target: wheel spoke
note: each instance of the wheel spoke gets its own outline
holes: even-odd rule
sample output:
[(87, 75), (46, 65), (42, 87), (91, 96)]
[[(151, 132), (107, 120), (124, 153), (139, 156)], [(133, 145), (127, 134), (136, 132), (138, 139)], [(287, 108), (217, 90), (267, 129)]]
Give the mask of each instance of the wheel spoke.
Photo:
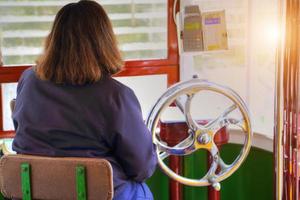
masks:
[(211, 161), (210, 168), (208, 172), (208, 175), (211, 176), (215, 176), (219, 163), (220, 156), (219, 155), (219, 151), (216, 145), (214, 144), (211, 149), (210, 151), (211, 157)]
[(245, 132), (247, 132), (247, 128), (245, 120), (241, 119), (242, 120), (238, 120), (233, 118), (229, 118), (225, 120), (229, 121), (226, 123), (234, 125), (240, 128)]
[(182, 95), (175, 100), (175, 103), (176, 105), (183, 114), (185, 116), (186, 122), (190, 130), (194, 131), (194, 132), (198, 129), (203, 129), (204, 127), (200, 125), (196, 122), (193, 119), (190, 112), (190, 108), (192, 99), (194, 96), (193, 94), (185, 94), (187, 95)]
[(219, 157), (219, 161), (218, 162), (220, 169), (220, 174), (226, 171), (230, 168), (230, 165), (226, 164), (221, 157)]
[(225, 117), (237, 108), (237, 106), (238, 105), (234, 104), (228, 108), (222, 113), (220, 117)]
[(183, 95), (179, 97), (178, 97), (175, 102), (176, 105), (183, 114), (185, 116), (187, 125), (188, 125), (189, 129), (193, 130), (191, 131), (195, 131), (197, 130), (197, 126), (193, 119), (192, 118), (190, 114), (190, 107), (193, 96), (193, 95)]
[(222, 128), (229, 125), (232, 122), (226, 116), (236, 109), (238, 107), (234, 104), (225, 110), (220, 116), (215, 119), (211, 121), (207, 124), (205, 126), (206, 129), (209, 130), (213, 131), (215, 135), (221, 128)]
[(219, 169), (221, 171), (218, 173), (223, 173), (225, 171), (229, 168), (230, 168), (231, 165), (226, 164), (220, 156), (220, 154), (217, 146), (215, 145), (214, 144), (210, 152), (212, 157), (211, 167), (212, 169), (208, 170), (211, 172), (207, 174), (214, 175), (215, 175), (217, 170)]
[(188, 99), (187, 95), (182, 95), (178, 97), (177, 97), (175, 101), (175, 103), (176, 105), (183, 114), (185, 113), (185, 106), (184, 106), (186, 103)]
[(164, 160), (165, 158), (169, 157), (170, 154), (169, 154), (165, 152), (160, 152), (159, 155), (160, 159)]
[(210, 127), (219, 122), (223, 120), (221, 119), (227, 118), (225, 117), (237, 108), (238, 107), (234, 104), (228, 108), (218, 117), (214, 120), (210, 121), (209, 123), (204, 126), (206, 127)]
[(244, 131), (242, 132), (247, 132), (247, 127), (245, 121), (243, 119), (241, 120), (236, 119), (232, 118), (223, 118), (221, 119), (217, 122), (216, 122), (212, 125), (211, 126), (209, 129), (213, 131), (216, 134), (220, 129), (229, 125), (233, 125), (238, 127), (242, 129)]
[(159, 151), (164, 152), (159, 154), (164, 158), (168, 157), (170, 155), (179, 155), (177, 156), (187, 155), (192, 153), (195, 151), (194, 140), (194, 136), (195, 135), (191, 134), (189, 136), (178, 144), (172, 147), (167, 146), (164, 142), (156, 140), (155, 143), (156, 144)]

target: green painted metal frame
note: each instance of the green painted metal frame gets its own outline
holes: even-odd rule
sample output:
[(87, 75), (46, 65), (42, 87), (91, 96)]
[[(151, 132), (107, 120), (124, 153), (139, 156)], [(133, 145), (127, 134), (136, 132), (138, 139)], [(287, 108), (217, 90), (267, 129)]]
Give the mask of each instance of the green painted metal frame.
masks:
[(80, 165), (79, 164), (76, 168), (76, 182), (77, 196), (77, 200), (85, 200), (87, 199), (86, 184), (86, 171), (84, 166)]
[(22, 194), (23, 200), (31, 200), (31, 191), (30, 174), (30, 164), (26, 163), (22, 163), (21, 166), (21, 180), (22, 190)]
[[(273, 184), (274, 180), (273, 173), (273, 156), (272, 152), (268, 152), (254, 147), (253, 146), (246, 160), (238, 170), (230, 177), (222, 182), (221, 197), (222, 200), (274, 200), (274, 191)], [(183, 173), (185, 177), (194, 178), (198, 178), (202, 176), (207, 172), (206, 161), (206, 157), (207, 151), (201, 150), (184, 157), (184, 164)], [(167, 176), (162, 173), (160, 169), (157, 169), (153, 176), (147, 180), (147, 183), (153, 193), (154, 199), (163, 200), (169, 200), (169, 180)], [(183, 186), (183, 200), (207, 200), (207, 187), (199, 187)], [(221, 156), (224, 161), (229, 164), (234, 160), (240, 151), (242, 145), (234, 144), (227, 144), (221, 147)]]
[[(30, 164), (26, 163), (22, 163), (21, 166), (21, 179), (22, 195), (22, 199), (25, 200), (31, 200), (31, 179), (30, 181), (31, 171)], [(86, 171), (84, 166), (80, 165), (79, 164), (76, 168), (76, 186), (77, 196), (77, 200), (85, 200), (87, 199), (86, 184)], [(0, 192), (0, 200), (4, 199), (3, 195)]]

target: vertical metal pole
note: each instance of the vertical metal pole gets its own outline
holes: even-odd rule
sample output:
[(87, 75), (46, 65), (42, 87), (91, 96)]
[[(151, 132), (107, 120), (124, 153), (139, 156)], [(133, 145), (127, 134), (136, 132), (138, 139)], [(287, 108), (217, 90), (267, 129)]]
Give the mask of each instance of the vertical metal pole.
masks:
[(292, 198), (293, 200), (297, 200), (300, 198), (299, 195), (299, 183), (298, 162), (300, 161), (298, 157), (299, 153), (299, 149), (300, 139), (298, 132), (300, 124), (299, 120), (300, 108), (299, 96), (300, 92), (299, 90), (300, 88), (299, 86), (300, 82), (300, 54), (299, 56), (300, 49), (299, 51), (300, 45), (300, 35), (299, 37), (300, 31), (300, 4), (299, 0), (295, 0), (294, 3), (296, 9), (295, 14), (294, 25), (296, 30), (295, 31), (295, 49), (294, 53), (295, 53), (294, 76), (294, 81), (293, 85), (294, 91), (294, 104), (293, 127), (293, 132), (291, 140), (292, 140), (292, 147), (291, 145), (292, 151), (291, 163), (292, 165), (292, 173), (291, 177), (292, 181), (292, 192), (293, 190)]
[[(282, 15), (285, 22), (285, 26), (284, 43), (281, 44), (281, 51), (279, 55), (278, 61), (277, 88), (277, 107), (276, 114), (277, 116), (274, 143), (275, 156), (276, 192), (276, 199), (281, 200), (299, 200), (299, 182), (298, 161), (299, 163), (298, 151), (300, 147), (299, 130), (298, 130), (300, 123), (299, 119), (300, 105), (299, 99), (300, 99), (299, 93), (300, 75), (300, 57), (299, 53), (300, 45), (300, 5), (299, 0), (287, 0), (285, 6), (281, 6), (287, 11)], [(283, 122), (280, 121), (281, 111), (283, 111), (282, 120)], [(282, 90), (282, 94), (280, 94), (281, 85), (283, 86)], [(282, 99), (283, 104), (278, 102)]]
[(279, 16), (279, 27), (281, 31), (280, 37), (280, 41), (278, 47), (276, 58), (276, 79), (275, 88), (276, 86), (275, 92), (274, 125), (274, 165), (275, 194), (276, 200), (282, 200), (283, 196), (283, 52), (284, 54), (283, 48), (284, 44), (285, 16), (285, 0), (279, 0), (278, 10)]
[[(4, 119), (3, 121), (4, 116), (3, 115), (3, 104), (2, 100), (3, 102), (2, 98), (3, 94), (2, 93), (3, 89), (2, 91), (3, 86), (4, 85), (0, 84), (0, 116), (1, 114), (0, 119), (0, 131), (3, 131), (3, 123)], [(4, 63), (3, 64), (4, 60), (3, 62), (2, 47), (1, 49), (2, 45), (2, 41), (1, 32), (0, 34), (0, 67), (3, 67)]]
[[(169, 198), (171, 200), (182, 200), (182, 184), (172, 179), (170, 179), (169, 186), (170, 187), (169, 190), (170, 191), (169, 194), (170, 195)], [(173, 171), (178, 174), (182, 174), (182, 158), (181, 158), (177, 156), (170, 156), (169, 160), (169, 164), (170, 168)]]
[[(188, 128), (185, 122), (180, 122), (176, 123), (161, 123), (160, 125), (161, 135), (161, 139), (166, 142), (170, 146), (174, 146), (183, 140), (187, 137)], [(183, 198), (183, 185), (178, 182), (172, 179), (170, 179), (169, 184), (169, 199), (172, 200), (182, 200)], [(182, 157), (178, 156), (170, 156), (169, 159), (169, 166), (172, 171), (178, 174), (182, 174), (182, 166), (183, 162)]]
[(0, 83), (0, 131), (4, 131), (4, 126), (3, 122), (4, 120), (3, 109), (4, 111), (3, 106), (3, 94), (4, 96), (3, 91), (3, 83)]

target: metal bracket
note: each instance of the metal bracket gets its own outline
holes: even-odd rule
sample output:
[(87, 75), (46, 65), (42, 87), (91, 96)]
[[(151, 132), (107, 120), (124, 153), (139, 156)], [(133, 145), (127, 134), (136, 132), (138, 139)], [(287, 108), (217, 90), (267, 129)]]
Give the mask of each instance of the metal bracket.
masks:
[(87, 199), (86, 186), (86, 171), (84, 166), (80, 165), (79, 164), (76, 168), (76, 182), (77, 196), (77, 200), (85, 200)]
[(30, 174), (30, 165), (27, 163), (22, 163), (21, 166), (21, 177), (22, 193), (22, 199), (25, 200), (31, 200), (31, 191)]

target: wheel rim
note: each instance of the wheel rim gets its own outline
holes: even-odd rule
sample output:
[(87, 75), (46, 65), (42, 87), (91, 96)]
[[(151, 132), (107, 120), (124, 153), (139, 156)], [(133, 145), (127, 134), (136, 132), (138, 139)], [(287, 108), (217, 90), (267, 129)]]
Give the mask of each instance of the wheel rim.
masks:
[[(230, 88), (196, 78), (185, 82), (178, 83), (169, 88), (158, 100), (151, 110), (146, 121), (147, 126), (152, 134), (153, 142), (157, 147), (156, 151), (159, 165), (165, 174), (177, 181), (183, 184), (191, 186), (204, 186), (213, 185), (217, 191), (220, 189), (220, 182), (234, 173), (240, 166), (247, 156), (250, 150), (252, 138), (252, 132), (251, 123), (248, 110), (245, 104), (239, 95)], [(212, 91), (223, 95), (230, 99), (234, 104), (223, 112), (221, 116), (211, 121), (204, 126), (197, 124), (192, 118), (190, 112), (190, 104), (194, 94), (200, 91)], [(159, 139), (159, 134), (155, 131), (162, 113), (173, 101), (184, 114), (190, 133), (186, 139), (174, 147), (169, 147)], [(190, 154), (199, 149), (207, 149), (213, 157), (211, 166), (206, 175), (199, 179), (192, 179), (184, 177), (175, 173), (165, 164), (163, 160), (170, 155), (177, 155), (182, 156)], [(246, 135), (244, 145), (236, 159), (229, 165), (225, 164), (219, 155), (219, 151), (213, 140), (215, 135), (219, 129), (230, 124), (234, 124), (242, 128)], [(235, 109), (238, 109), (242, 115), (243, 119), (241, 124), (241, 120), (235, 121), (235, 119), (228, 119), (225, 117)], [(185, 104), (180, 103), (180, 98), (185, 94)], [(215, 173), (218, 167), (220, 168), (220, 173)]]

